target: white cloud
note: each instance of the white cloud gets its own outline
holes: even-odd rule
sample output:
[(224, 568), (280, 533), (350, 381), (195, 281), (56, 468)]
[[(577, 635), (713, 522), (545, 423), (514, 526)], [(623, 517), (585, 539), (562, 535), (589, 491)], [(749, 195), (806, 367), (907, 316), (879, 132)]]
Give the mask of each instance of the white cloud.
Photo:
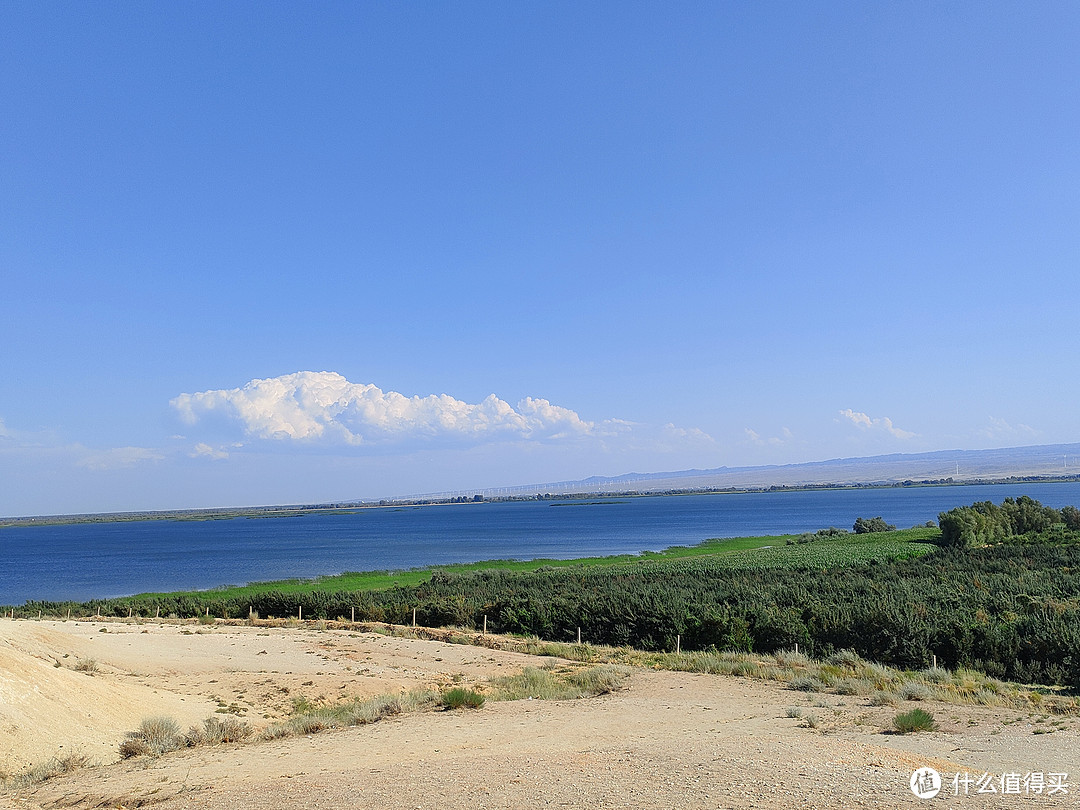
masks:
[(889, 417), (879, 417), (873, 418), (865, 413), (854, 411), (850, 409), (839, 410), (840, 415), (850, 421), (860, 429), (865, 430), (879, 431), (887, 433), (895, 438), (905, 440), (917, 437), (915, 433), (896, 427)]
[(978, 430), (978, 434), (984, 438), (996, 441), (1009, 440), (1031, 440), (1037, 438), (1038, 432), (1028, 425), (1021, 423), (1013, 425), (1004, 419), (989, 416), (987, 425)]
[(708, 433), (696, 428), (681, 428), (671, 423), (666, 423), (661, 430), (661, 435), (668, 440), (679, 441), (693, 443), (715, 444), (715, 440)]
[(163, 460), (165, 456), (162, 452), (150, 448), (134, 447), (121, 447), (97, 451), (86, 450), (84, 455), (75, 462), (76, 466), (83, 467), (92, 471), (103, 471), (115, 469), (130, 468), (142, 462)]
[(189, 456), (193, 458), (206, 457), (215, 460), (220, 460), (229, 458), (229, 452), (220, 448), (215, 448), (203, 442), (199, 442), (194, 447)]
[(768, 437), (763, 437), (751, 428), (747, 427), (743, 431), (753, 445), (760, 446), (768, 446), (777, 447), (785, 445), (789, 443), (794, 439), (794, 435), (791, 430), (786, 427), (782, 428), (780, 436)]
[(211, 415), (223, 415), (241, 426), (245, 434), (258, 438), (313, 443), (356, 445), (406, 439), (454, 438), (471, 440), (504, 439), (559, 439), (600, 434), (605, 430), (580, 418), (574, 411), (551, 404), (547, 399), (524, 398), (515, 408), (492, 394), (478, 403), (467, 403), (445, 394), (409, 397), (393, 391), (384, 392), (373, 384), (354, 384), (335, 372), (299, 372), (274, 378), (253, 380), (241, 388), (181, 394), (170, 402), (185, 423), (192, 425)]

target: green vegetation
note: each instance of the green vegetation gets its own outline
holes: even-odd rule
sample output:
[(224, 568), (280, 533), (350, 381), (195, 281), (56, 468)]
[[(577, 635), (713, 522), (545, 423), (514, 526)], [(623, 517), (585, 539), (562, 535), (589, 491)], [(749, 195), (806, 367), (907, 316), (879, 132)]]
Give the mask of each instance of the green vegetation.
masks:
[(860, 517), (856, 519), (853, 529), (853, 531), (858, 534), (892, 531), (896, 530), (896, 525), (887, 524), (882, 517), (878, 516), (870, 519)]
[(896, 731), (903, 734), (937, 729), (937, 725), (932, 714), (921, 709), (917, 708), (908, 712), (897, 714), (894, 719), (894, 727)]
[(300, 699), (294, 702), (294, 714), (286, 720), (267, 727), (260, 735), (260, 739), (275, 739), (314, 733), (328, 729), (370, 724), (389, 716), (434, 707), (438, 701), (438, 695), (430, 690), (422, 689), (399, 695), (382, 695), (363, 700), (358, 699), (334, 704), (316, 704)]
[(1047, 507), (1026, 495), (1016, 499), (1008, 498), (999, 506), (988, 501), (954, 509), (939, 515), (939, 522), (942, 533), (942, 543), (947, 546), (976, 547), (999, 542), (1076, 542), (1080, 531), (1080, 510), (1070, 505), (1060, 510)]
[(977, 670), (995, 678), (1080, 688), (1080, 510), (1051, 510), (1026, 497), (999, 506), (980, 504), (941, 514), (943, 531), (926, 527), (897, 531), (852, 533), (835, 529), (797, 537), (715, 540), (658, 553), (571, 561), (496, 562), (390, 574), (386, 572), (187, 594), (156, 594), (77, 605), (28, 603), (21, 614), (85, 615), (202, 616), (247, 619), (250, 608), (264, 617), (342, 618), (405, 625), (415, 621), (429, 627), (487, 627), (490, 632), (560, 640), (580, 638), (594, 644), (635, 647), (650, 652), (730, 650), (767, 654), (800, 647), (804, 654), (824, 658), (839, 652), (911, 670), (927, 670), (936, 659), (944, 670)]
[(606, 694), (620, 689), (630, 672), (627, 668), (615, 665), (604, 665), (585, 669), (555, 672), (553, 667), (527, 667), (521, 672), (514, 675), (493, 679), (491, 683), (493, 700), (521, 700), (526, 699), (569, 700)]
[(485, 698), (483, 694), (475, 690), (462, 687), (454, 687), (442, 693), (441, 702), (442, 706), (447, 710), (453, 710), (461, 708), (466, 708), (477, 709), (483, 706), (485, 702)]

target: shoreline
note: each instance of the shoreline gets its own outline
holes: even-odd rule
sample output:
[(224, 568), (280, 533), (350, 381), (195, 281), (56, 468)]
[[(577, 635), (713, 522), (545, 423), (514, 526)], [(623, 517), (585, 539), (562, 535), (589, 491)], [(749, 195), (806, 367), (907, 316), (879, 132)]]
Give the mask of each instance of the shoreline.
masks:
[(435, 499), (422, 497), (371, 502), (355, 501), (301, 505), (279, 505), (163, 510), (142, 510), (113, 512), (0, 517), (0, 531), (6, 528), (161, 521), (194, 522), (242, 518), (257, 519), (299, 517), (324, 514), (353, 514), (372, 509), (413, 508), (427, 506), (477, 506), (494, 503), (530, 502), (539, 500), (576, 502), (597, 499), (633, 498), (794, 492), (872, 490), (1031, 484), (1080, 483), (1080, 474), (1066, 475), (1017, 475), (959, 480), (952, 478), (860, 483), (849, 482), (814, 483), (745, 487), (679, 488), (644, 491), (639, 490), (574, 492), (556, 494), (491, 496), (478, 500), (463, 500), (455, 498)]

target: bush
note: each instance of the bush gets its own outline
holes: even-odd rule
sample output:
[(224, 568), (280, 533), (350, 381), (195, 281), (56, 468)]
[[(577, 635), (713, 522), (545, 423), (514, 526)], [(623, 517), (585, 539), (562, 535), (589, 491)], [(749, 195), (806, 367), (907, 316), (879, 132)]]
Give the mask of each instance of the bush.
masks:
[(927, 685), (919, 682), (908, 682), (901, 685), (898, 691), (899, 695), (903, 700), (916, 701), (929, 700), (932, 696), (932, 691)]
[(861, 658), (853, 649), (843, 649), (835, 652), (826, 659), (826, 663), (840, 667), (847, 667), (853, 669), (857, 668), (862, 662)]
[(605, 695), (622, 689), (630, 671), (626, 667), (612, 666), (597, 666), (570, 675), (566, 681), (580, 690), (582, 697)]
[(888, 523), (880, 516), (869, 519), (860, 517), (856, 519), (852, 530), (857, 534), (880, 532), (895, 531), (897, 526)]
[(816, 692), (824, 691), (826, 687), (824, 683), (816, 677), (799, 675), (793, 678), (789, 684), (790, 688), (797, 691)]
[(893, 723), (896, 731), (903, 734), (937, 729), (937, 725), (932, 714), (917, 708), (905, 713), (896, 714)]
[(179, 725), (173, 718), (165, 716), (143, 719), (138, 731), (128, 732), (127, 738), (120, 744), (120, 754), (122, 758), (131, 758), (137, 756), (158, 756), (169, 751), (175, 750), (186, 744), (184, 736), (181, 732)]
[(239, 742), (249, 737), (252, 733), (251, 727), (233, 717), (221, 718), (211, 717), (204, 720), (203, 727), (193, 726), (184, 737), (185, 744), (190, 747)]
[(484, 696), (476, 690), (459, 687), (455, 687), (444, 692), (441, 699), (441, 703), (444, 708), (448, 710), (452, 710), (460, 708), (469, 708), (476, 709), (484, 705), (485, 700)]

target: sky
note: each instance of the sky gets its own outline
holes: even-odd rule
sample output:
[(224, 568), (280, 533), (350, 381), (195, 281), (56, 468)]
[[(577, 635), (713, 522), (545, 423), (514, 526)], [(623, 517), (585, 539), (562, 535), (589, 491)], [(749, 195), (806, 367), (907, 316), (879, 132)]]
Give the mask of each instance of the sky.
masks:
[(481, 2), (14, 2), (0, 6), (0, 387), (0, 516), (324, 502), (548, 482), (602, 475), (1080, 441), (1080, 47), (1080, 5), (1070, 2)]

